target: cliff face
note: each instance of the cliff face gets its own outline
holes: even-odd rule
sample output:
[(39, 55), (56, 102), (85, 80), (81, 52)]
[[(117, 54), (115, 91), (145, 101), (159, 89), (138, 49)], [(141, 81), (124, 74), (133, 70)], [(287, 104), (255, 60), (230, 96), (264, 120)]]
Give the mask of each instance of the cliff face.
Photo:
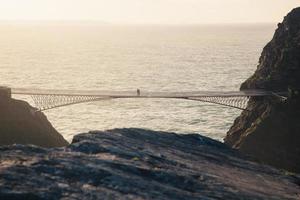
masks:
[(112, 199), (154, 199), (161, 200), (170, 199), (174, 200), (213, 199), (250, 199), (268, 199), (272, 200), (291, 199), (299, 199), (300, 185), (300, 177), (296, 175), (287, 175), (271, 167), (252, 162), (234, 150), (221, 143), (199, 135), (182, 135), (138, 129), (117, 129), (103, 132), (92, 132), (75, 136), (72, 144), (64, 148), (45, 149), (34, 146), (24, 146), (20, 145), (0, 147), (0, 199)]
[(32, 144), (44, 147), (60, 147), (68, 145), (68, 143), (53, 127), (49, 122), (43, 113), (39, 112), (35, 112), (35, 109), (25, 102), (13, 99), (6, 99), (0, 98), (0, 145), (21, 144)]
[(299, 95), (300, 89), (300, 8), (296, 8), (290, 12), (278, 26), (273, 38), (265, 47), (260, 58), (258, 68), (252, 77), (242, 84), (241, 89), (264, 89), (274, 91), (288, 91), (288, 99), (285, 101), (276, 96), (267, 98), (251, 98), (247, 109), (251, 111), (244, 111), (236, 120), (224, 139), (225, 143), (243, 152), (251, 155), (266, 163), (270, 164), (277, 167), (297, 172), (300, 172), (300, 99)]

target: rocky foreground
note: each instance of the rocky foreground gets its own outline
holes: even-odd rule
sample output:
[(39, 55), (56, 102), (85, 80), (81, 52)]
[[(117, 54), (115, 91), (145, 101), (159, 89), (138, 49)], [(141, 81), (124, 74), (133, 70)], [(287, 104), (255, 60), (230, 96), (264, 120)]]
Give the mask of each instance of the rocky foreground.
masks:
[(117, 129), (104, 132), (92, 132), (75, 136), (72, 144), (66, 147), (49, 149), (33, 146), (14, 145), (0, 147), (0, 199), (112, 199), (208, 199), (279, 199), (300, 199), (300, 176), (280, 171), (274, 168), (253, 162), (221, 143), (199, 135), (180, 135), (169, 133), (137, 129)]

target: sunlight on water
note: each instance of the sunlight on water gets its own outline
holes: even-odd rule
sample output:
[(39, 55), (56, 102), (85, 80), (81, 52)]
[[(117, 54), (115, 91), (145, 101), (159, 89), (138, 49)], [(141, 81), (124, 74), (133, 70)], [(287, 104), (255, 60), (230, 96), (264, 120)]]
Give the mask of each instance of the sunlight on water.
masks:
[[(0, 25), (1, 36), (0, 41), (0, 84), (15, 87), (29, 87), (53, 89), (110, 90), (134, 90), (138, 87), (142, 90), (157, 91), (238, 90), (241, 83), (254, 72), (263, 46), (270, 40), (275, 29), (274, 25), (199, 26), (171, 27), (139, 26), (73, 26), (19, 25)], [(198, 102), (175, 100), (152, 100), (125, 99), (121, 100), (109, 100), (70, 106), (45, 112), (52, 124), (70, 141), (74, 134), (91, 130), (101, 130), (126, 127), (137, 127), (183, 133), (200, 133), (219, 140), (223, 138), (234, 120), (240, 114), (239, 110)]]

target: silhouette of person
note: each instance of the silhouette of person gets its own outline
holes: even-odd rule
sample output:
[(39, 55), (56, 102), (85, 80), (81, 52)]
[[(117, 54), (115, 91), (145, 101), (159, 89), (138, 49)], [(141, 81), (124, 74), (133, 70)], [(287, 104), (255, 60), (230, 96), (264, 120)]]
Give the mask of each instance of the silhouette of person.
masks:
[(137, 89), (137, 96), (140, 96), (140, 89)]

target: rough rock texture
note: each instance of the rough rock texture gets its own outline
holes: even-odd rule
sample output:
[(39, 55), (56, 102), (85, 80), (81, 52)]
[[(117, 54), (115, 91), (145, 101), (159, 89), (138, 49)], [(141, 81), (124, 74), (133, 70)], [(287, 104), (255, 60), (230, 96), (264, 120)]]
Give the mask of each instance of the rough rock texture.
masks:
[(68, 143), (53, 127), (49, 122), (43, 113), (34, 111), (36, 110), (27, 103), (23, 101), (12, 99), (4, 99), (0, 98), (0, 145), (21, 144), (32, 144), (44, 147), (60, 147), (68, 145)]
[(247, 109), (251, 112), (245, 111), (237, 119), (225, 138), (225, 143), (243, 152), (251, 155), (266, 163), (295, 172), (300, 172), (300, 99), (299, 95), (300, 87), (300, 8), (296, 8), (285, 17), (283, 23), (279, 24), (272, 41), (265, 47), (260, 58), (258, 67), (254, 75), (241, 85), (241, 89), (264, 89), (274, 91), (288, 91), (288, 99), (284, 101), (277, 97), (263, 98), (251, 98)]
[(170, 199), (174, 200), (193, 199), (228, 199), (232, 200), (239, 199), (279, 199), (300, 199), (300, 177), (296, 175), (286, 174), (274, 168), (249, 161), (234, 150), (221, 143), (199, 135), (178, 135), (170, 133), (158, 132), (136, 129), (117, 129), (104, 132), (91, 132), (87, 134), (82, 134), (75, 137), (72, 144), (64, 148), (48, 149), (32, 146), (24, 146), (20, 145), (0, 147), (0, 199), (126, 199)]

